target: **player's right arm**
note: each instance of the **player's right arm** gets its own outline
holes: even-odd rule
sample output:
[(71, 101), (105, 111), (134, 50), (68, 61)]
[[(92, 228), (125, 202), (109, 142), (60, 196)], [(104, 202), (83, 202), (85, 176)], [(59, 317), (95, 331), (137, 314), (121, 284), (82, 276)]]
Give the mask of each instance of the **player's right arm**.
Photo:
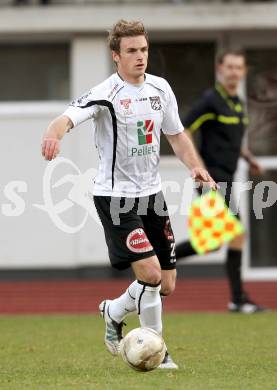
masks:
[(50, 161), (56, 157), (60, 150), (60, 140), (62, 139), (66, 132), (84, 122), (89, 119), (92, 119), (96, 117), (99, 110), (98, 106), (90, 103), (94, 97), (92, 90), (86, 93), (76, 100), (73, 101), (62, 115), (53, 120), (48, 127), (43, 136), (42, 145), (42, 154), (45, 159)]
[(60, 150), (60, 141), (63, 137), (65, 133), (69, 131), (73, 127), (73, 123), (70, 118), (65, 115), (61, 115), (55, 119), (50, 123), (43, 136), (42, 145), (42, 155), (45, 159), (50, 161), (56, 157)]

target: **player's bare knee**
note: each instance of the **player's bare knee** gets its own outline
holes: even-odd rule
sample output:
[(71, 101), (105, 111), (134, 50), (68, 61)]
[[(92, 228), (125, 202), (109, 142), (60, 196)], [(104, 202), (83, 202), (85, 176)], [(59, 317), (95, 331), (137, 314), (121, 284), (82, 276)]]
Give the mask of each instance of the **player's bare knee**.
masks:
[(175, 289), (176, 281), (176, 271), (175, 269), (173, 270), (162, 270), (161, 292), (161, 293), (163, 296), (167, 296), (173, 293)]
[(155, 264), (149, 264), (145, 267), (144, 268), (141, 277), (143, 280), (143, 281), (152, 285), (158, 285), (161, 281), (161, 271), (159, 266), (154, 263)]
[(148, 283), (152, 285), (158, 285), (160, 283), (161, 279), (161, 273), (158, 269), (152, 268), (154, 269), (148, 269), (145, 273), (144, 278), (146, 283)]
[(164, 283), (162, 281), (161, 290), (161, 294), (164, 296), (168, 296), (172, 294), (174, 292), (175, 288), (175, 280), (171, 280), (170, 282)]
[(160, 265), (157, 259), (153, 257), (154, 258), (139, 261), (132, 263), (132, 267), (135, 273), (137, 279), (149, 284), (153, 285), (157, 285), (160, 283), (161, 279), (161, 270)]
[(161, 290), (161, 295), (163, 296), (167, 296), (171, 295), (174, 292), (175, 286), (176, 285), (172, 286), (171, 285), (169, 286), (163, 287)]

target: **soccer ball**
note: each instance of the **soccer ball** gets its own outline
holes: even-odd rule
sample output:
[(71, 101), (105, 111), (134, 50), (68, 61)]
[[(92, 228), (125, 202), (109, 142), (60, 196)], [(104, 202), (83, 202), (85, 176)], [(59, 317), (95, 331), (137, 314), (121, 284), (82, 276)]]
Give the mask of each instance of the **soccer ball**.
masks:
[(125, 336), (121, 342), (120, 347), (120, 352), (123, 359), (129, 366), (135, 370), (140, 371), (149, 371), (154, 369), (158, 367), (163, 360), (165, 355), (166, 350), (166, 346), (164, 341), (162, 337), (154, 330), (150, 328), (144, 327), (136, 328), (132, 330)]

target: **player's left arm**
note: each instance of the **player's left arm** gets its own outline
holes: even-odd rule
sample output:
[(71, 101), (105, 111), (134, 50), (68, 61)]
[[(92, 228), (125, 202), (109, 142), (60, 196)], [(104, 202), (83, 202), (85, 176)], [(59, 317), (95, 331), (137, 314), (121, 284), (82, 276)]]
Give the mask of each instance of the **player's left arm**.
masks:
[(256, 158), (250, 151), (250, 150), (245, 147), (242, 147), (241, 150), (240, 154), (241, 156), (249, 165), (250, 170), (253, 175), (261, 175), (264, 171), (263, 167), (261, 165)]
[(175, 154), (191, 171), (191, 175), (193, 179), (202, 183), (207, 183), (211, 189), (219, 189), (217, 185), (203, 165), (203, 164), (191, 140), (188, 136), (185, 131), (178, 133), (173, 135), (165, 134)]

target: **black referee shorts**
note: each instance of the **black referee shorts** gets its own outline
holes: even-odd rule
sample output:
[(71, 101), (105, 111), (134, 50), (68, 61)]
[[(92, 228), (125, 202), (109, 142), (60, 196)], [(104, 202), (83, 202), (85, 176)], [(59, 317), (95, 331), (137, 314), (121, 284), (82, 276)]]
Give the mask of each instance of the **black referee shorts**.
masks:
[(168, 213), (167, 206), (164, 198), (162, 192), (158, 193), (147, 197), (137, 198), (118, 198), (106, 196), (94, 196), (94, 202), (99, 216), (103, 226), (111, 264), (115, 268), (121, 270), (130, 267), (131, 263), (157, 254), (162, 270), (170, 270), (176, 268), (175, 248), (175, 242)]

